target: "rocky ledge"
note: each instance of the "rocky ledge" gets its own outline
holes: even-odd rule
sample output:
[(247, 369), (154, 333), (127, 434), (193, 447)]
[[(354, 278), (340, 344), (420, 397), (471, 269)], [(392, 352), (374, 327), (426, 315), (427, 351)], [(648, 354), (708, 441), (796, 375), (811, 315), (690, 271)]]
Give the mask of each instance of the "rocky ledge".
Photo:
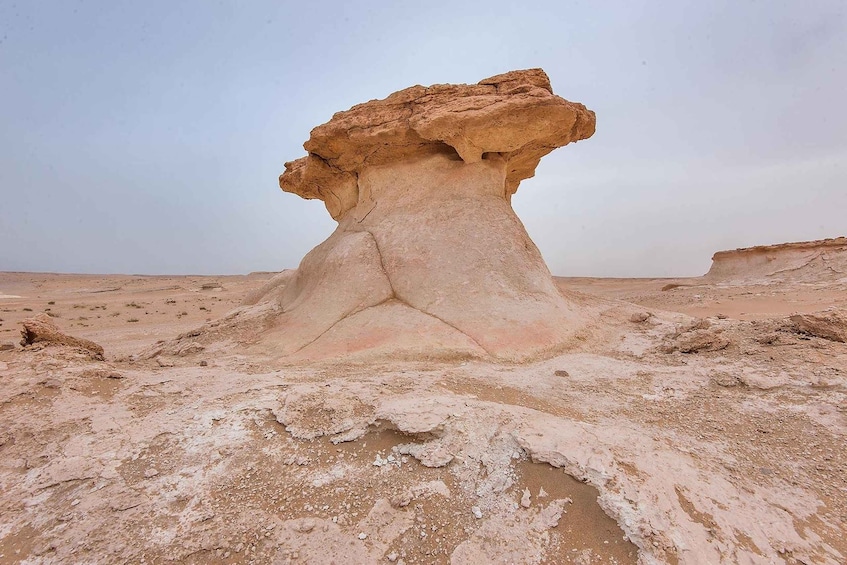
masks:
[(790, 282), (847, 281), (847, 236), (827, 239), (759, 246), (716, 252), (712, 258), (712, 266), (706, 276), (711, 279), (767, 282), (771, 281)]

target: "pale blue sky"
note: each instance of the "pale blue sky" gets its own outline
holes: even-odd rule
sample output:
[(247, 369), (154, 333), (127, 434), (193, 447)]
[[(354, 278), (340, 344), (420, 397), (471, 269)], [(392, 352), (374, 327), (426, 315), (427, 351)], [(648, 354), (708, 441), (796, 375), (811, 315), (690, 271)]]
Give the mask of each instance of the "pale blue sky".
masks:
[(280, 192), (276, 181), (284, 162), (301, 156), (310, 129), (352, 105), (416, 84), (475, 81), (510, 69), (543, 67), (559, 96), (587, 104), (598, 116), (597, 134), (589, 140), (557, 150), (543, 160), (535, 178), (524, 182), (512, 202), (555, 274), (610, 276), (700, 275), (708, 269), (712, 251), (742, 246), (847, 235), (847, 15), (844, 1), (672, 2), (274, 2), (76, 1), (0, 0), (0, 270), (149, 273), (239, 273), (295, 267), (304, 254), (330, 234), (335, 225), (320, 203)]

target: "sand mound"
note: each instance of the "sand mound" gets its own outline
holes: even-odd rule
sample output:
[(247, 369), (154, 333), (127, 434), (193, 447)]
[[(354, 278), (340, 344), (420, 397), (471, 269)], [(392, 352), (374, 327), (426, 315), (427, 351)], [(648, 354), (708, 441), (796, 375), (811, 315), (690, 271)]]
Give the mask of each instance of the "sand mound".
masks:
[(717, 280), (756, 282), (774, 281), (779, 282), (847, 282), (847, 237), (744, 248), (714, 253), (712, 265), (706, 277)]
[(244, 302), (248, 308), (208, 330), (221, 334), (238, 327), (240, 339), (255, 343), (255, 352), (296, 361), (336, 358), (364, 353), (421, 358), (479, 357), (519, 362), (551, 354), (567, 346), (587, 320), (574, 299), (561, 294), (539, 252), (509, 204), (521, 180), (532, 176), (542, 156), (557, 148), (594, 134), (594, 112), (554, 95), (546, 74), (539, 69), (506, 73), (471, 85), (415, 86), (336, 114), (328, 123), (314, 129), (304, 146), (310, 155), (287, 164), (279, 184), (284, 191), (323, 201), (339, 228), (306, 256), (296, 271), (285, 271)]

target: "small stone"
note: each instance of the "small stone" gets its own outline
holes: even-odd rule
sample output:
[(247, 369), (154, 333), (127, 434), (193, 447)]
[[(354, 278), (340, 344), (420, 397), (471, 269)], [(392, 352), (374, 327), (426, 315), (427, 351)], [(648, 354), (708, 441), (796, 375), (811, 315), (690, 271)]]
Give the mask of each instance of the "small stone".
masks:
[(148, 468), (144, 473), (144, 477), (147, 478), (151, 478), (156, 476), (160, 473), (157, 469), (153, 468)]
[(522, 497), (520, 501), (521, 506), (525, 508), (529, 508), (531, 504), (531, 494), (529, 489), (525, 487)]
[(726, 373), (717, 373), (713, 378), (716, 385), (723, 387), (734, 387), (740, 385), (740, 379), (733, 375)]
[(359, 533), (357, 537), (358, 537), (359, 540), (365, 540), (368, 536), (366, 533), (362, 532), (363, 533)]
[(476, 519), (481, 519), (483, 515), (481, 510), (478, 506), (473, 506), (471, 510), (473, 514)]
[(630, 317), (630, 321), (634, 323), (643, 323), (653, 315), (647, 312), (635, 312)]
[(57, 389), (61, 388), (62, 382), (60, 379), (53, 377), (43, 380), (40, 384), (46, 388)]
[(208, 362), (206, 360), (202, 360), (199, 362), (199, 366), (204, 367), (208, 366)]
[(554, 373), (555, 376), (562, 377), (566, 377), (570, 376), (568, 371), (564, 370), (556, 370)]
[(398, 559), (398, 555), (396, 552), (392, 552), (387, 555), (387, 557), (388, 561), (393, 562), (394, 562)]
[(314, 520), (310, 519), (304, 519), (295, 523), (293, 527), (294, 530), (299, 533), (307, 533), (313, 530), (316, 524)]
[(80, 499), (74, 499), (71, 503), (70, 502), (71, 506), (76, 506), (81, 503)]
[(775, 344), (779, 342), (779, 334), (775, 332), (758, 335), (755, 339), (756, 342), (762, 345), (771, 345)]
[(160, 357), (156, 358), (157, 363), (159, 366), (164, 368), (169, 367), (173, 367), (175, 366), (173, 361), (167, 360)]

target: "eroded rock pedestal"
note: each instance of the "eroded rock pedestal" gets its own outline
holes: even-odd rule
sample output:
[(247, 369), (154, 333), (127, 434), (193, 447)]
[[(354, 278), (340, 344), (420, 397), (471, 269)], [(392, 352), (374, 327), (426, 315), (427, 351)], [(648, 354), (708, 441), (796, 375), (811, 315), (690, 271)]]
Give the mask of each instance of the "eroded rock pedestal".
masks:
[(296, 272), (288, 272), (247, 302), (253, 304), (274, 303), (280, 311), (259, 339), (279, 357), (330, 358), (364, 351), (403, 356), (478, 356), (520, 361), (562, 349), (581, 324), (579, 311), (556, 289), (548, 268), (509, 203), (521, 180), (532, 176), (541, 157), (554, 149), (592, 135), (595, 123), (593, 111), (553, 95), (546, 73), (537, 69), (503, 74), (472, 85), (416, 86), (334, 115), (331, 121), (314, 129), (304, 146), (310, 155), (288, 164), (279, 181), (284, 191), (322, 200), (339, 225), (334, 233), (305, 257)]

